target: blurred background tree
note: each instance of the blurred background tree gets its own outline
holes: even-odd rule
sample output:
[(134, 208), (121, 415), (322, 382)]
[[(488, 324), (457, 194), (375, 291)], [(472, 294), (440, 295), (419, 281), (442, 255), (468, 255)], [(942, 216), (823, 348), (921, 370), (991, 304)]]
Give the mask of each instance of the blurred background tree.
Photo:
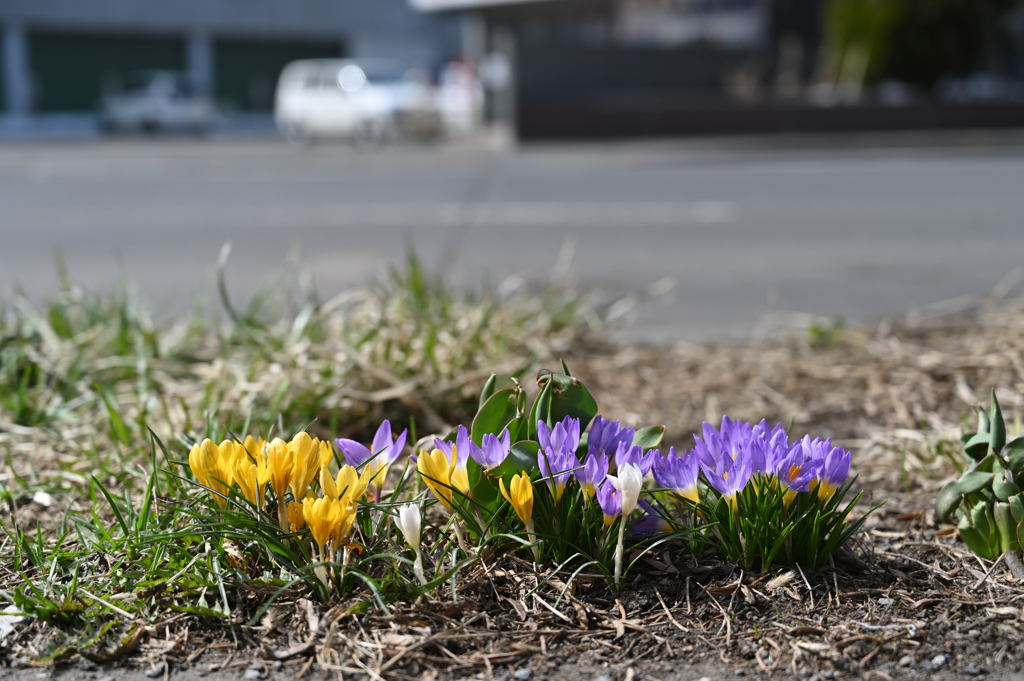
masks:
[(943, 76), (968, 74), (981, 71), (996, 75), (1012, 75), (1012, 40), (1007, 31), (1007, 18), (1019, 3), (1015, 0), (827, 0), (823, 8), (823, 45), (821, 66), (823, 79), (838, 84), (869, 84), (884, 80), (895, 80), (930, 88)]

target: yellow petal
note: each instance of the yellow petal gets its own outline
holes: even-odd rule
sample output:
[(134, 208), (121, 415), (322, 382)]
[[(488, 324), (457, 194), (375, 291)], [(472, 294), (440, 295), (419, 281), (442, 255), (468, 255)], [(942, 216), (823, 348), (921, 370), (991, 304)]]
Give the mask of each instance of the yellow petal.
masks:
[(429, 454), (422, 449), (417, 464), (417, 468), (426, 485), (447, 510), (452, 511), (452, 494), (447, 485), (450, 485), (449, 462), (444, 452), (439, 449), (435, 449)]

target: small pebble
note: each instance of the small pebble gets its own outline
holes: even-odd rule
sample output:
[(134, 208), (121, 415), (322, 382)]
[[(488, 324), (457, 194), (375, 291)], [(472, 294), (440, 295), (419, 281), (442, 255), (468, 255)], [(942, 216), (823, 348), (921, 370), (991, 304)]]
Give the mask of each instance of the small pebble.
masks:
[(251, 681), (257, 680), (261, 678), (261, 672), (251, 668), (247, 669), (242, 678)]
[(87, 672), (92, 672), (97, 670), (98, 666), (92, 661), (87, 658), (83, 657), (79, 657), (76, 665), (79, 670)]
[(835, 677), (834, 672), (830, 670), (829, 670), (822, 672), (822, 678), (826, 679), (826, 681), (832, 681)]
[(810, 677), (809, 681), (821, 681), (821, 678), (816, 674), (815, 674)]
[(710, 681), (712, 680), (708, 677), (702, 677), (697, 681)]
[(741, 677), (746, 675), (746, 670), (743, 668), (737, 668), (734, 672), (734, 676)]
[(532, 674), (531, 670), (523, 668), (524, 669), (519, 669), (514, 672), (513, 677), (519, 681), (526, 681), (531, 678)]
[(937, 674), (932, 677), (932, 681), (944, 681), (944, 677), (940, 674)]
[(978, 676), (984, 673), (974, 662), (970, 662), (964, 669), (964, 673), (970, 676)]
[(972, 629), (967, 632), (968, 636), (979, 636), (981, 633), (981, 631), (977, 629)]
[(912, 657), (908, 655), (904, 655), (906, 656), (901, 657), (898, 663), (900, 667), (909, 667), (913, 665), (914, 661)]
[(879, 598), (877, 602), (881, 605), (892, 605), (894, 601), (890, 598)]
[(259, 672), (263, 672), (264, 668), (263, 664), (257, 661), (254, 661), (249, 664), (248, 669), (253, 670)]
[(104, 676), (97, 680), (100, 681), (115, 681), (114, 677), (110, 676)]
[(280, 670), (283, 665), (282, 661), (278, 660), (277, 660), (272, 663), (271, 668), (274, 670)]
[(159, 661), (152, 669), (146, 671), (145, 676), (149, 678), (156, 678), (162, 676), (164, 673), (165, 668), (165, 664), (163, 661)]
[(612, 677), (608, 675), (602, 675), (597, 677), (592, 681), (613, 681)]
[(946, 655), (941, 654), (934, 657), (931, 661), (933, 667), (937, 669), (945, 665), (947, 661)]

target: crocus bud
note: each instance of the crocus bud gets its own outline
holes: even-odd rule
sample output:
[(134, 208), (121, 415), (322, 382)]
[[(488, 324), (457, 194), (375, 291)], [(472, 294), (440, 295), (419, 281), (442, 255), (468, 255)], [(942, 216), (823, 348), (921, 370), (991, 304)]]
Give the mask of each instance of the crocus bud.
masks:
[(415, 503), (408, 503), (400, 507), (397, 521), (397, 525), (401, 530), (409, 547), (415, 551), (419, 549), (421, 534), (421, 517), (419, 505)]
[(622, 496), (622, 514), (624, 518), (629, 516), (636, 507), (643, 482), (643, 475), (639, 467), (634, 464), (627, 463), (618, 467), (618, 476), (608, 476), (608, 480), (619, 490)]

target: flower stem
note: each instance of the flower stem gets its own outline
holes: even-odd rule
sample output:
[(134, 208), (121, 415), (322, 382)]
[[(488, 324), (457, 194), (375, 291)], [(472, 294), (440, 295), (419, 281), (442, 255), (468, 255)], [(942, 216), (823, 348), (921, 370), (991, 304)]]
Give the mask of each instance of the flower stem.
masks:
[(617, 591), (621, 589), (621, 574), (624, 532), (624, 528), (626, 521), (625, 515), (621, 515), (618, 533), (618, 537), (615, 554), (615, 570), (614, 577), (615, 587)]
[[(533, 543), (536, 542), (535, 527), (531, 517), (526, 523), (526, 528), (529, 542)], [(539, 546), (535, 544), (531, 547), (533, 553), (534, 559), (536, 563), (540, 563)]]
[(414, 573), (421, 585), (426, 586), (428, 583), (423, 571), (422, 554), (418, 546), (415, 551)]
[(459, 518), (456, 516), (453, 520), (453, 524), (456, 536), (459, 546), (467, 556), (471, 555), (466, 542), (465, 532), (463, 527)]

